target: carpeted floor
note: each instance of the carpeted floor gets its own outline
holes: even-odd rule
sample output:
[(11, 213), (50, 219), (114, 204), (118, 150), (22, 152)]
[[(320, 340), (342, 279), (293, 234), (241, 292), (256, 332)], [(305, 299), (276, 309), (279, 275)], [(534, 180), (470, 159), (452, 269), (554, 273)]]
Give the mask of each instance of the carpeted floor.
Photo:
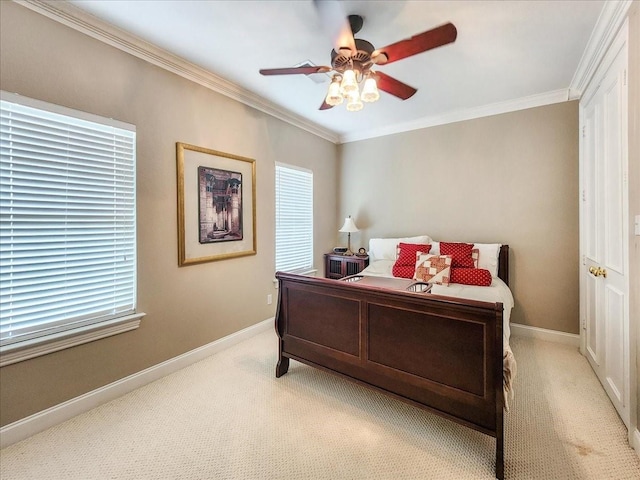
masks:
[[(288, 374), (277, 380), (274, 376), (277, 350), (276, 336), (271, 330), (17, 444), (0, 451), (0, 479), (14, 479), (163, 479), (360, 479), (453, 480), (494, 478), (494, 439), (316, 369), (293, 362)], [(510, 479), (640, 479), (640, 459), (628, 445), (624, 426), (584, 358), (572, 347), (514, 337), (512, 344), (518, 363), (516, 397), (506, 418), (505, 478)]]

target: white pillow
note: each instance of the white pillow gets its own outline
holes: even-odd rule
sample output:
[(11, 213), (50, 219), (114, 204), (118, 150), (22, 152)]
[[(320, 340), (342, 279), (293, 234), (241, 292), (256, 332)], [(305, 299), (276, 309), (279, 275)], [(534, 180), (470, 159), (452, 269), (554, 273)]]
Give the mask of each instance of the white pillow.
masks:
[(479, 249), (478, 268), (487, 270), (491, 273), (492, 277), (498, 277), (498, 265), (500, 249), (502, 245), (500, 244), (485, 244), (475, 243), (473, 247)]
[(431, 238), (425, 234), (420, 236), (397, 238), (372, 238), (369, 242), (369, 255), (374, 260), (396, 260), (397, 256), (397, 246), (399, 243), (422, 244), (427, 244), (431, 243)]

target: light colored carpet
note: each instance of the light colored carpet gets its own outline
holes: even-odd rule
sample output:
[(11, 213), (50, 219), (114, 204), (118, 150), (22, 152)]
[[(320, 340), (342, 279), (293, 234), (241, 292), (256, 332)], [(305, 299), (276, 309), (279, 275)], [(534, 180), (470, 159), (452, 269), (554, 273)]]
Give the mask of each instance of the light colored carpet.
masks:
[[(292, 479), (408, 479), (494, 479), (494, 439), (316, 369), (293, 362), (288, 374), (277, 380), (274, 375), (277, 350), (275, 333), (269, 331), (21, 442), (0, 451), (0, 479)], [(510, 479), (640, 479), (640, 461), (626, 441), (626, 430), (584, 358), (573, 348), (534, 340), (514, 338), (512, 343), (519, 367), (515, 385), (516, 397), (506, 418), (505, 478)]]

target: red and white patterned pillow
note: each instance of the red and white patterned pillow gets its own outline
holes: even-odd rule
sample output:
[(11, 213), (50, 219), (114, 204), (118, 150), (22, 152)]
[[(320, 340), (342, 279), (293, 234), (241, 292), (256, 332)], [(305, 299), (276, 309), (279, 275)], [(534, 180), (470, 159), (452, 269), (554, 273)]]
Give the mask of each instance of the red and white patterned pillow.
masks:
[(414, 279), (436, 284), (444, 285), (448, 285), (450, 281), (450, 277), (452, 261), (452, 257), (448, 255), (419, 254), (416, 261)]
[(471, 252), (472, 260), (473, 258), (474, 268), (478, 268), (479, 264), (479, 255), (480, 257), (479, 249), (477, 248), (473, 248)]
[(453, 257), (452, 267), (474, 268), (474, 260), (472, 256), (473, 244), (446, 242), (440, 242), (440, 255), (448, 255)]
[(490, 270), (474, 268), (451, 268), (450, 283), (481, 286), (490, 286), (492, 282), (492, 277), (489, 271)]
[(410, 244), (401, 242), (397, 246), (397, 258), (392, 270), (393, 277), (409, 278), (413, 278), (415, 271), (417, 252), (429, 253), (431, 245), (427, 244)]

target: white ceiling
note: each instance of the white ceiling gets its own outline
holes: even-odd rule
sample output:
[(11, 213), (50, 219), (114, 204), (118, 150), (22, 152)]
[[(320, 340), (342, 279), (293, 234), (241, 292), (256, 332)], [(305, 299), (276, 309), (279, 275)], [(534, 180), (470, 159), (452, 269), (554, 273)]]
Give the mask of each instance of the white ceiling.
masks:
[(332, 42), (323, 30), (311, 0), (263, 1), (157, 1), (71, 0), (73, 4), (94, 16), (194, 64), (332, 133), (342, 142), (442, 122), (437, 119), (455, 119), (466, 112), (487, 110), (487, 106), (521, 102), (530, 98), (550, 99), (547, 103), (569, 98), (569, 89), (592, 32), (605, 2), (592, 0), (514, 1), (341, 1), (344, 13), (364, 16), (364, 26), (356, 36), (382, 47), (451, 21), (459, 30), (456, 42), (377, 69), (419, 90), (412, 98), (403, 101), (383, 92), (379, 101), (365, 106), (361, 112), (348, 112), (343, 105), (324, 111), (319, 111), (329, 83), (318, 84), (303, 75), (263, 76), (258, 73), (259, 68), (291, 67), (308, 60), (317, 65), (329, 65)]

